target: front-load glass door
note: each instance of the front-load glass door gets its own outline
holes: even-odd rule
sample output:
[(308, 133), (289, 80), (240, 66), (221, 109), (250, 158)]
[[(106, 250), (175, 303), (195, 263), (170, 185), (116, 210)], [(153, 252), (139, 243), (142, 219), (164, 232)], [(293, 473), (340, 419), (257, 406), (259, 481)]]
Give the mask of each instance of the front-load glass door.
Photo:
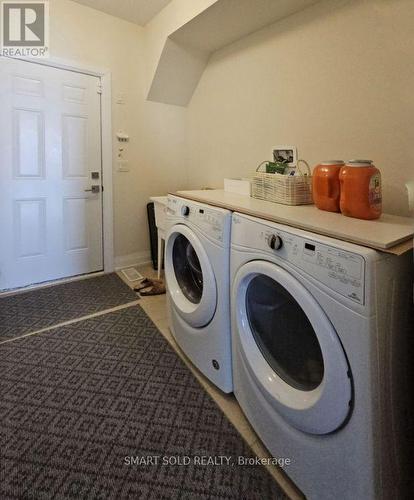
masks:
[(332, 324), (324, 311), (309, 291), (290, 273), (274, 263), (262, 261), (252, 261), (243, 265), (236, 274), (232, 289), (232, 305), (235, 333), (234, 341), (243, 362), (237, 369), (247, 370), (268, 403), (295, 428), (311, 434), (326, 434), (337, 430), (345, 421), (351, 410), (352, 393), (351, 372), (342, 345)]
[(246, 309), (251, 328), (257, 344), (265, 359), (277, 374), (287, 383), (300, 390), (309, 391), (317, 388), (322, 383), (324, 372), (324, 364), (321, 349), (315, 332), (306, 314), (294, 298), (282, 285), (265, 275), (259, 275), (252, 279), (247, 289), (246, 298)]
[(193, 303), (196, 304), (200, 303), (203, 291), (203, 275), (200, 262), (196, 252), (190, 242), (184, 235), (180, 234), (176, 238), (173, 245), (173, 265), (177, 281), (183, 293), (188, 300)]
[(165, 273), (168, 291), (173, 305), (180, 316), (190, 325), (196, 328), (200, 328), (208, 324), (213, 318), (217, 304), (217, 293), (215, 276), (208, 256), (203, 244), (203, 237), (188, 227), (182, 224), (177, 224), (167, 233), (165, 255)]

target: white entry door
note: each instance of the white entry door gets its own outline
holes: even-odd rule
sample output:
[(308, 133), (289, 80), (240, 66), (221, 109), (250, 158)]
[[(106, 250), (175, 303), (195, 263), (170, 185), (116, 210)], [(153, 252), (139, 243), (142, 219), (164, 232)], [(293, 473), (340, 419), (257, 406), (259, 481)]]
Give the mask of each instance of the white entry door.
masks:
[(98, 271), (103, 269), (101, 133), (99, 78), (29, 62), (0, 58), (0, 290), (28, 285), (54, 279)]

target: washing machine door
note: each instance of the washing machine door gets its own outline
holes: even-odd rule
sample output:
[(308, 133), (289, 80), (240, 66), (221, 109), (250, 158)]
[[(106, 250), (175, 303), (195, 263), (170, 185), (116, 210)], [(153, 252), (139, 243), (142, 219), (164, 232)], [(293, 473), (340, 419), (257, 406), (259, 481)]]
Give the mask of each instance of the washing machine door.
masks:
[(233, 283), (232, 296), (239, 344), (244, 365), (267, 400), (279, 414), (295, 428), (311, 434), (326, 434), (335, 431), (343, 424), (350, 412), (352, 396), (351, 374), (343, 348), (331, 322), (317, 302), (305, 287), (288, 272), (275, 264), (263, 261), (253, 261), (240, 268)]
[(167, 233), (165, 255), (165, 272), (168, 290), (174, 307), (183, 319), (190, 325), (197, 328), (207, 325), (213, 318), (217, 303), (217, 291), (214, 273), (206, 252), (196, 234), (185, 225), (177, 224)]

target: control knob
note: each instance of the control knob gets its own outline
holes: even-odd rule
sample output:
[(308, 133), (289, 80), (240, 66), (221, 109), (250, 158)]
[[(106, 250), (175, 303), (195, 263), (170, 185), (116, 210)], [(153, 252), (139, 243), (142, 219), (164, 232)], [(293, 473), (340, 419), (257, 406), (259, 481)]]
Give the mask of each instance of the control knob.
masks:
[(273, 250), (278, 250), (283, 246), (283, 242), (280, 236), (273, 234), (269, 239), (268, 244), (269, 242), (269, 247)]
[(181, 212), (183, 216), (188, 216), (190, 212), (190, 208), (188, 206), (184, 206), (181, 208)]

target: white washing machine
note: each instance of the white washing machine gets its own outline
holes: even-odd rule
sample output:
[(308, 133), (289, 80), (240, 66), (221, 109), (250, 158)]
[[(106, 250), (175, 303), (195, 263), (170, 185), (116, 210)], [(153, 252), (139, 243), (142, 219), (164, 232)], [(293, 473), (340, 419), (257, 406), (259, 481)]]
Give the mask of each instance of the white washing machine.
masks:
[(169, 196), (167, 211), (167, 230), (165, 252), (165, 273), (167, 288), (167, 303), (170, 329), (179, 346), (199, 370), (225, 393), (232, 392), (231, 336), (230, 323), (230, 288), (229, 279), (231, 212), (174, 196)]
[(400, 258), (355, 245), (234, 213), (232, 227), (231, 270), (232, 290), (231, 295), (234, 392), (245, 414), (273, 456), (291, 460), (284, 470), (308, 498), (320, 500), (333, 498), (359, 500), (401, 498), (406, 464), (409, 480), (411, 473), (403, 445), (407, 404), (411, 398), (404, 361), (410, 311), (409, 299), (412, 280), (412, 252)]

